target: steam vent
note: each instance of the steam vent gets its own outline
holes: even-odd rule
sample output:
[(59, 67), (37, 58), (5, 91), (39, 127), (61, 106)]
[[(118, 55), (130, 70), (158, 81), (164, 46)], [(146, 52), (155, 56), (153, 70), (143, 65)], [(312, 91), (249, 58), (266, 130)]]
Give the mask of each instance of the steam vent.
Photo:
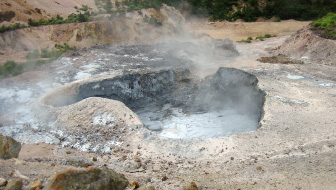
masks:
[(237, 69), (220, 67), (215, 74), (204, 79), (194, 79), (188, 69), (169, 69), (152, 72), (148, 71), (123, 73), (115, 76), (102, 76), (74, 82), (55, 90), (45, 97), (43, 99), (44, 104), (56, 107), (67, 106), (91, 97), (95, 97), (104, 98), (121, 101), (139, 116), (145, 127), (161, 136), (172, 138), (210, 138), (224, 136), (228, 136), (239, 133), (256, 130), (259, 125), (259, 121), (263, 113), (263, 107), (265, 96), (263, 92), (257, 87), (258, 80), (255, 76)]

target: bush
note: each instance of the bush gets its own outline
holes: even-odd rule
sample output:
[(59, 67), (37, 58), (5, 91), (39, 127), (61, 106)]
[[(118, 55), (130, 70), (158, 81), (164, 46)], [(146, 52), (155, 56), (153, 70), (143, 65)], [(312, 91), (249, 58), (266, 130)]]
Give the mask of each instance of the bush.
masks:
[(69, 15), (67, 19), (64, 20), (63, 18), (58, 15), (57, 15), (55, 19), (54, 17), (48, 20), (44, 20), (34, 21), (31, 19), (28, 20), (28, 25), (31, 26), (51, 25), (56, 24), (70, 23), (77, 22), (85, 22), (89, 21), (89, 18), (90, 14), (88, 11), (83, 14), (82, 13), (76, 14), (73, 13)]
[(321, 18), (317, 20), (312, 23), (312, 29), (319, 30), (323, 31), (322, 32), (322, 36), (326, 38), (336, 39), (336, 13), (328, 13), (326, 16)]
[(19, 29), (27, 27), (23, 24), (17, 23), (15, 23), (15, 24), (7, 26), (2, 25), (0, 28), (0, 33), (2, 33), (8, 31)]
[[(27, 54), (26, 57), (29, 60), (24, 63), (20, 64), (19, 64), (13, 61), (8, 61), (2, 66), (0, 66), (0, 79), (18, 75), (24, 72), (30, 71), (44, 64), (55, 60), (67, 51), (75, 49), (66, 43), (62, 44), (56, 44), (55, 46), (56, 50), (54, 49), (50, 50), (46, 48), (41, 49), (41, 51), (35, 50)], [(45, 58), (43, 59), (38, 59), (40, 58)]]
[(82, 7), (78, 10), (84, 11), (84, 12), (89, 10), (89, 7), (86, 5), (82, 5)]
[(0, 66), (0, 78), (5, 78), (9, 76), (14, 76), (18, 75), (22, 73), (24, 68), (23, 69), (23, 65), (19, 64), (15, 63), (17, 62), (12, 61), (8, 61), (2, 66)]

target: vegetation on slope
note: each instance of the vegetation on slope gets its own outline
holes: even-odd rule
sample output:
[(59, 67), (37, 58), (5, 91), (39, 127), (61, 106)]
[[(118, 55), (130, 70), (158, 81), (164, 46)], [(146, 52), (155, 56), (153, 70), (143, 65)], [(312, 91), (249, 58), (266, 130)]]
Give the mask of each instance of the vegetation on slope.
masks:
[(70, 23), (79, 22), (86, 22), (89, 20), (89, 16), (90, 16), (88, 12), (84, 14), (81, 13), (77, 14), (72, 13), (74, 14), (69, 15), (67, 19), (63, 19), (61, 16), (57, 15), (55, 19), (53, 16), (53, 18), (46, 20), (32, 21), (34, 20), (30, 19), (28, 21), (28, 25), (31, 26), (49, 25), (58, 24)]
[(321, 33), (322, 37), (333, 39), (336, 39), (336, 13), (330, 13), (325, 16), (317, 20), (312, 23), (312, 29), (317, 30)]
[(258, 17), (263, 17), (267, 19), (269, 18), (276, 17), (283, 19), (310, 20), (314, 19), (319, 18), (325, 15), (329, 12), (336, 12), (336, 1), (332, 0), (267, 0), (263, 1), (257, 0), (201, 0), (203, 1), (195, 0), (187, 0), (194, 6), (191, 11), (195, 14), (209, 16), (213, 20), (225, 20), (234, 21), (238, 19), (242, 19), (245, 21), (256, 21)]
[(24, 24), (17, 23), (7, 26), (2, 25), (0, 28), (0, 33), (6, 32), (7, 31), (14, 30), (22, 28), (25, 28), (26, 26)]
[(8, 61), (2, 66), (0, 66), (0, 79), (6, 78), (9, 77), (16, 76), (25, 72), (33, 70), (42, 65), (46, 63), (48, 63), (55, 60), (59, 57), (64, 53), (70, 50), (71, 50), (75, 49), (71, 47), (67, 44), (65, 43), (63, 44), (56, 44), (54, 49), (49, 50), (48, 48), (44, 48), (40, 51), (36, 49), (35, 51), (30, 52), (26, 55), (27, 61), (23, 63), (17, 63), (13, 61)]

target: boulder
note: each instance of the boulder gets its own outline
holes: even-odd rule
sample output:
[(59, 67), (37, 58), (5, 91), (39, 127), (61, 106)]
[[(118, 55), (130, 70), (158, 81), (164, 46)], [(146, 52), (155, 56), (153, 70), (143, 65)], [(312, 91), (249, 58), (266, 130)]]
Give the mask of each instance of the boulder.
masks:
[(21, 149), (21, 144), (10, 137), (4, 136), (0, 134), (0, 158), (5, 159), (17, 158)]
[(7, 185), (5, 189), (6, 190), (22, 190), (23, 184), (22, 179), (13, 179), (15, 180), (11, 180)]
[(47, 189), (52, 190), (72, 190), (76, 189), (99, 190), (104, 190), (108, 189), (111, 190), (124, 190), (128, 186), (129, 182), (124, 176), (113, 171), (105, 168), (99, 169), (101, 168), (88, 167), (88, 170), (69, 170), (64, 172), (58, 173), (51, 177)]

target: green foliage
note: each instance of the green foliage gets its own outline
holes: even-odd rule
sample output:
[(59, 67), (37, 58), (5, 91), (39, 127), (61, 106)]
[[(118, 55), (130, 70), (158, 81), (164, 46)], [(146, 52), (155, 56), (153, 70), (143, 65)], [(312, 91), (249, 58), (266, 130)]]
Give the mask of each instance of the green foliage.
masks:
[[(266, 38), (276, 37), (276, 35), (266, 34), (263, 36), (258, 36), (254, 39), (258, 39), (262, 41)], [(241, 40), (241, 42), (251, 43), (253, 39), (252, 37), (249, 37), (245, 40)]]
[(115, 3), (116, 8), (119, 8), (120, 6), (120, 4), (118, 0), (116, 0)]
[(54, 49), (49, 50), (49, 48), (44, 48), (40, 50), (42, 51), (35, 50), (27, 54), (26, 58), (29, 59), (24, 63), (19, 64), (13, 61), (8, 61), (2, 66), (0, 66), (0, 79), (1, 79), (18, 75), (23, 73), (24, 72), (30, 71), (46, 63), (48, 63), (54, 60), (55, 60), (67, 51), (75, 49), (66, 43), (63, 44), (56, 44)]
[(327, 15), (317, 20), (312, 23), (312, 29), (319, 30), (323, 31), (322, 32), (322, 36), (327, 38), (336, 39), (336, 13), (328, 13)]
[(8, 31), (19, 29), (27, 27), (23, 24), (17, 23), (15, 23), (15, 24), (7, 26), (2, 25), (0, 28), (0, 33), (2, 33)]
[[(187, 0), (193, 7), (191, 8), (191, 12), (198, 15), (203, 16), (209, 16), (211, 20), (224, 20), (234, 21), (238, 19), (242, 19), (245, 21), (255, 21), (259, 17), (263, 17), (269, 19), (275, 16), (282, 20), (286, 19), (309, 20), (321, 17), (325, 15), (329, 12), (336, 12), (336, 0), (268, 0), (264, 6), (259, 5), (257, 0), (240, 0), (242, 1), (234, 0)], [(233, 6), (237, 7), (237, 11), (233, 11)], [(244, 2), (243, 4), (240, 2)]]
[(63, 19), (61, 16), (57, 15), (55, 19), (54, 17), (48, 20), (44, 20), (34, 21), (31, 19), (28, 20), (28, 25), (31, 26), (49, 25), (58, 24), (68, 23), (79, 22), (85, 22), (89, 21), (90, 12), (85, 12), (84, 14), (80, 13), (79, 14), (75, 14), (73, 13), (69, 15), (67, 19)]
[(277, 22), (281, 22), (281, 19), (277, 17), (278, 18), (276, 18), (272, 21)]
[(82, 5), (82, 7), (78, 10), (80, 10), (85, 12), (89, 10), (89, 7), (86, 5)]
[(5, 78), (11, 76), (15, 76), (22, 73), (24, 68), (23, 67), (21, 64), (17, 64), (16, 62), (12, 61), (8, 61), (2, 66), (0, 66), (0, 78)]

